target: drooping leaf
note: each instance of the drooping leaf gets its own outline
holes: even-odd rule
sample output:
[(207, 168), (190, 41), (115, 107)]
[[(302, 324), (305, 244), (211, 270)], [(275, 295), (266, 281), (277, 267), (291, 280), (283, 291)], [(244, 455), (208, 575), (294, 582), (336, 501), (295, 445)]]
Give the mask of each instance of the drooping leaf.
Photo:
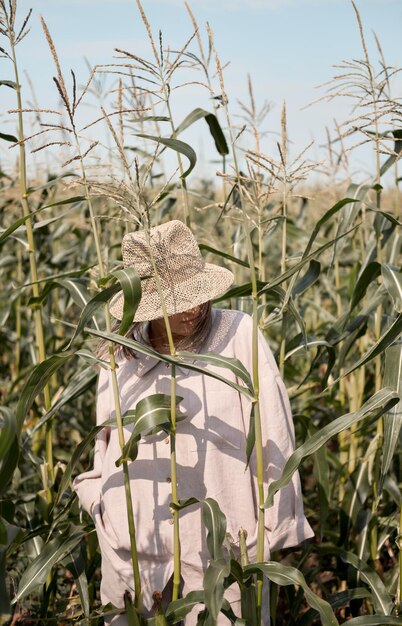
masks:
[(90, 601), (89, 596), (88, 581), (85, 569), (85, 562), (80, 547), (77, 549), (69, 553), (62, 563), (71, 573), (73, 575), (74, 581), (78, 591), (82, 608), (84, 612), (85, 617), (88, 617), (90, 613)]
[(48, 575), (53, 567), (59, 562), (75, 548), (83, 538), (84, 534), (82, 530), (77, 530), (72, 533), (67, 535), (61, 534), (57, 536), (45, 545), (38, 556), (32, 561), (28, 565), (21, 577), (17, 593), (11, 603), (14, 604), (45, 583)]
[(235, 263), (244, 267), (249, 268), (249, 263), (243, 260), (233, 256), (221, 250), (218, 250), (208, 245), (204, 244), (199, 244), (199, 246), (200, 250), (204, 250), (211, 253), (215, 254), (221, 257), (231, 261)]
[(200, 354), (186, 351), (177, 351), (177, 357), (190, 360), (200, 361), (204, 363), (218, 367), (223, 367), (230, 370), (235, 376), (244, 382), (251, 394), (253, 390), (253, 384), (249, 373), (239, 359), (231, 357), (225, 357), (217, 353)]
[(203, 522), (207, 530), (207, 546), (212, 559), (217, 560), (223, 558), (223, 550), (222, 546), (226, 535), (226, 518), (216, 501), (211, 498), (207, 498), (202, 501), (202, 516)]
[(8, 453), (11, 446), (14, 440), (17, 436), (17, 426), (15, 416), (11, 409), (7, 407), (0, 406), (0, 463)]
[(200, 119), (204, 118), (208, 125), (211, 134), (214, 140), (217, 151), (222, 156), (229, 154), (229, 151), (227, 143), (221, 127), (217, 118), (215, 115), (201, 108), (196, 108), (189, 114), (186, 117), (176, 129), (174, 135), (176, 137), (191, 125)]
[(1, 133), (0, 131), (0, 139), (2, 139), (8, 142), (15, 143), (19, 142), (18, 141), (17, 137), (14, 136), (9, 134)]
[(165, 614), (169, 624), (175, 624), (185, 618), (193, 609), (198, 604), (204, 604), (204, 590), (189, 592), (184, 598), (181, 598), (170, 603), (166, 610)]
[(4, 85), (12, 89), (16, 89), (17, 86), (15, 82), (10, 80), (0, 80), (0, 86)]
[(401, 621), (401, 617), (386, 615), (388, 616), (380, 615), (364, 615), (366, 616), (355, 617), (348, 621), (348, 626), (400, 626)]
[(275, 494), (289, 483), (293, 475), (304, 459), (314, 453), (328, 441), (332, 437), (368, 416), (374, 414), (376, 418), (382, 415), (398, 402), (399, 396), (393, 390), (385, 388), (375, 394), (356, 412), (346, 414), (334, 420), (329, 424), (322, 428), (310, 438), (291, 455), (286, 463), (280, 479), (273, 481), (269, 486), (266, 501), (264, 507), (268, 508), (273, 505), (273, 499)]
[(402, 313), (400, 313), (393, 323), (382, 335), (372, 347), (359, 359), (351, 366), (343, 371), (341, 376), (333, 382), (335, 383), (342, 378), (348, 375), (377, 356), (390, 347), (402, 332)]
[[(38, 430), (43, 427), (45, 423), (56, 415), (65, 404), (70, 403), (77, 397), (81, 395), (86, 389), (92, 385), (97, 375), (95, 368), (91, 367), (88, 367), (83, 370), (80, 370), (75, 373), (69, 381), (65, 388), (60, 394), (49, 410), (35, 425), (30, 431), (30, 437)], [(79, 355), (78, 351), (75, 355)]]
[(292, 290), (292, 298), (300, 295), (303, 293), (318, 280), (320, 274), (321, 268), (321, 264), (313, 258), (310, 262), (309, 267), (304, 275), (297, 281)]
[[(137, 341), (123, 337), (115, 333), (107, 333), (86, 327), (84, 331), (91, 335), (103, 338), (118, 344), (129, 347), (142, 354), (148, 355), (167, 363), (180, 366), (185, 367), (191, 371), (201, 372), (207, 376), (210, 376), (227, 384), (245, 395), (251, 399), (255, 396), (248, 387), (235, 383), (208, 369), (186, 360), (182, 357), (180, 358), (174, 358), (167, 354), (161, 354), (149, 347)], [(230, 368), (229, 364), (232, 359), (226, 360), (222, 357), (214, 362), (217, 365)], [(200, 360), (207, 355), (196, 355), (190, 352), (192, 361), (195, 357)], [(233, 365), (237, 368), (236, 362)], [(211, 352), (208, 356), (211, 356)]]
[(311, 591), (303, 575), (300, 571), (293, 567), (286, 566), (280, 563), (274, 562), (268, 562), (266, 563), (258, 563), (247, 566), (244, 569), (245, 575), (261, 572), (270, 580), (281, 586), (286, 585), (298, 585), (303, 589), (307, 603), (319, 612), (321, 620), (322, 626), (340, 626), (329, 603), (324, 600)]
[(195, 152), (191, 146), (183, 141), (171, 138), (166, 138), (142, 134), (136, 134), (136, 136), (142, 138), (150, 140), (166, 146), (172, 149), (177, 152), (186, 156), (190, 162), (190, 166), (188, 168), (181, 176), (183, 179), (187, 177), (195, 167), (197, 161), (197, 157)]
[(74, 357), (74, 353), (67, 353), (65, 354), (57, 354), (53, 355), (35, 367), (21, 392), (16, 411), (16, 420), (18, 432), (20, 432), (26, 416), (32, 405), (35, 398), (44, 388), (55, 372), (64, 364)]
[[(338, 238), (347, 231), (354, 222), (361, 209), (361, 203), (365, 198), (367, 194), (371, 189), (370, 185), (351, 183), (347, 191), (347, 196), (358, 201), (349, 206), (350, 203), (344, 206), (342, 210), (341, 216), (336, 234), (337, 239)], [(335, 244), (333, 254), (332, 264), (335, 260), (335, 257), (341, 255), (345, 242), (345, 238)]]
[(382, 275), (385, 286), (393, 301), (396, 311), (400, 313), (402, 312), (402, 273), (398, 271), (389, 265), (383, 264), (381, 268)]
[[(402, 425), (402, 400), (393, 407), (383, 416), (384, 438), (382, 449), (383, 453), (380, 480), (380, 494), (382, 491), (386, 476), (391, 466), (392, 460), (397, 448)], [(402, 342), (398, 342), (386, 349), (385, 358), (383, 385), (395, 390), (402, 399)]]
[[(123, 448), (122, 455), (114, 462), (118, 468), (123, 462), (134, 461), (138, 453), (138, 443), (141, 437), (146, 435), (157, 429), (168, 429), (170, 424), (171, 414), (171, 396), (159, 393), (148, 396), (140, 400), (135, 407), (133, 414), (135, 417), (134, 428), (129, 439)], [(182, 397), (176, 396), (175, 401), (177, 406), (182, 401)]]
[(297, 273), (309, 262), (316, 257), (320, 255), (331, 246), (340, 239), (351, 233), (357, 227), (355, 227), (344, 233), (342, 233), (337, 237), (319, 247), (312, 253), (305, 256), (305, 252), (303, 255), (302, 260), (295, 264), (294, 266), (287, 270), (271, 281), (268, 281), (266, 285), (259, 291), (259, 295), (263, 294), (271, 288), (280, 284), (287, 280)]
[(222, 606), (224, 593), (224, 585), (225, 579), (230, 573), (230, 562), (222, 558), (218, 560), (211, 560), (205, 572), (203, 583), (205, 598), (205, 605), (209, 613), (206, 623), (209, 626), (215, 625)]
[(363, 270), (359, 276), (354, 289), (353, 292), (349, 307), (349, 311), (351, 312), (361, 300), (364, 296), (366, 292), (369, 285), (374, 282), (381, 272), (381, 265), (377, 261), (373, 261), (368, 264)]
[(123, 291), (124, 296), (123, 317), (118, 332), (119, 334), (124, 335), (132, 325), (136, 311), (140, 302), (142, 293), (141, 286), (141, 280), (137, 273), (133, 267), (129, 267), (112, 272), (112, 274), (119, 282)]
[(382, 615), (391, 615), (394, 606), (391, 597), (379, 575), (373, 569), (351, 552), (333, 546), (328, 547), (318, 548), (319, 554), (330, 554), (338, 556), (341, 560), (353, 566), (359, 573), (361, 580), (365, 582), (370, 588), (373, 601), (376, 612)]

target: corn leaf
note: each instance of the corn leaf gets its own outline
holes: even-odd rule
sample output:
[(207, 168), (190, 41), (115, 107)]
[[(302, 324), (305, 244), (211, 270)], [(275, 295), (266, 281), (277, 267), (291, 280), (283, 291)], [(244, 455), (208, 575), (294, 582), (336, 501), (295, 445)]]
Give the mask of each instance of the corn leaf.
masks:
[(195, 590), (190, 592), (183, 598), (181, 598), (170, 603), (165, 614), (169, 624), (175, 624), (185, 618), (193, 609), (198, 604), (204, 604), (204, 590)]
[(402, 273), (391, 266), (384, 263), (381, 268), (384, 284), (392, 299), (394, 304), (395, 309), (400, 313), (402, 312)]
[(12, 604), (16, 603), (33, 591), (37, 589), (46, 582), (47, 577), (54, 565), (63, 560), (80, 542), (84, 538), (84, 533), (80, 529), (67, 534), (60, 534), (45, 545), (38, 556), (32, 561), (28, 565), (21, 577), (17, 593), (13, 599)]
[(119, 282), (123, 291), (124, 296), (123, 317), (118, 332), (119, 334), (124, 335), (129, 329), (133, 322), (137, 308), (140, 302), (142, 293), (141, 286), (141, 281), (134, 268), (129, 267), (112, 272), (112, 274)]
[(195, 152), (191, 146), (183, 141), (172, 138), (166, 138), (142, 134), (136, 134), (136, 136), (142, 138), (150, 140), (166, 146), (186, 156), (190, 162), (190, 166), (188, 168), (181, 176), (182, 179), (186, 178), (191, 172), (194, 168), (197, 161), (197, 157)]
[(333, 384), (337, 382), (374, 358), (392, 345), (402, 332), (402, 313), (400, 313), (393, 323), (367, 352), (351, 366), (343, 371), (341, 376), (335, 380)]
[(286, 463), (280, 479), (274, 481), (269, 485), (267, 498), (264, 507), (268, 508), (273, 505), (273, 499), (275, 494), (289, 483), (293, 475), (304, 459), (314, 453), (326, 443), (332, 437), (368, 416), (374, 414), (377, 419), (398, 402), (399, 396), (391, 389), (386, 388), (381, 390), (374, 395), (363, 405), (359, 411), (343, 415), (321, 429), (310, 438), (291, 455)]
[[(397, 448), (402, 425), (402, 400), (393, 407), (383, 416), (384, 438), (382, 449), (383, 452), (380, 478), (380, 494), (384, 484), (385, 478), (391, 466), (392, 460)], [(388, 347), (385, 353), (385, 359), (383, 383), (386, 386), (394, 390), (402, 397), (402, 343), (399, 342), (389, 347)]]
[[(199, 372), (212, 377), (225, 383), (242, 393), (253, 400), (254, 395), (250, 388), (233, 382), (214, 372), (194, 363), (184, 361), (183, 358), (174, 358), (167, 354), (161, 354), (149, 347), (137, 341), (123, 337), (115, 333), (109, 333), (100, 331), (86, 327), (85, 330), (88, 334), (106, 339), (118, 344), (129, 347), (142, 354), (148, 355), (170, 364), (185, 367), (191, 371)], [(240, 371), (236, 362), (238, 359), (224, 359), (222, 356), (219, 362), (219, 366), (229, 368), (233, 365), (237, 371)], [(194, 353), (190, 353), (192, 359), (206, 356), (204, 355), (194, 355)], [(218, 360), (214, 363), (218, 366)], [(230, 361), (235, 361), (232, 365)]]
[(373, 569), (351, 552), (335, 547), (318, 548), (319, 553), (324, 555), (329, 554), (336, 555), (343, 561), (348, 564), (353, 566), (359, 573), (360, 577), (370, 588), (375, 609), (378, 614), (389, 616), (393, 612), (394, 604), (382, 580)]
[(200, 119), (204, 118), (208, 125), (211, 134), (214, 140), (217, 151), (222, 156), (229, 154), (229, 151), (227, 143), (221, 127), (217, 118), (214, 114), (200, 108), (196, 108), (189, 114), (186, 117), (176, 129), (173, 137), (176, 137), (191, 125)]
[(286, 585), (298, 585), (303, 589), (307, 603), (319, 612), (321, 620), (322, 626), (340, 626), (329, 603), (324, 600), (311, 591), (302, 573), (295, 568), (291, 567), (275, 562), (268, 563), (259, 563), (246, 566), (244, 570), (245, 575), (253, 574), (261, 572), (270, 580), (281, 586)]

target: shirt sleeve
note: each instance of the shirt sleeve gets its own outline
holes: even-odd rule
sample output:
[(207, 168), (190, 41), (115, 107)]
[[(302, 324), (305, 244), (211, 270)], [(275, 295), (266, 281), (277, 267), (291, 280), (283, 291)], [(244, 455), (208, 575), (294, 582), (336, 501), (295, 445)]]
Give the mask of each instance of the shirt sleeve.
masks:
[[(272, 353), (264, 336), (258, 330), (259, 400), (263, 448), (264, 474), (264, 496), (266, 499), (269, 483), (280, 478), (288, 459), (295, 449), (295, 432), (288, 395)], [(273, 506), (265, 511), (265, 526), (271, 552), (283, 548), (297, 545), (314, 534), (304, 514), (303, 501), (299, 473), (295, 472), (289, 484), (276, 493)], [(243, 362), (250, 372), (252, 371), (251, 339), (252, 327), (252, 319), (247, 315), (246, 330), (241, 335), (244, 352), (248, 357)], [(256, 503), (258, 500), (258, 491), (255, 449), (250, 462), (250, 466), (254, 479)], [(242, 402), (245, 410), (249, 416), (251, 412), (251, 402), (243, 397)]]
[[(97, 434), (94, 453), (94, 464), (93, 469), (85, 472), (78, 475), (73, 482), (73, 488), (77, 494), (83, 509), (92, 515), (92, 506), (100, 498), (102, 478), (102, 467), (106, 452), (110, 428), (106, 426)], [(100, 425), (110, 417), (109, 396), (109, 371), (102, 368), (99, 375), (97, 390), (96, 417), (96, 424)]]

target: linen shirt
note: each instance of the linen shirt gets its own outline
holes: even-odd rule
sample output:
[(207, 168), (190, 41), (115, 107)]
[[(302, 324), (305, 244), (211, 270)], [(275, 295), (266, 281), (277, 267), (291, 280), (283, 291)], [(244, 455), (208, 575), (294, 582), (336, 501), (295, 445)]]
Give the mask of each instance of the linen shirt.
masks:
[[(179, 406), (188, 416), (177, 424), (176, 449), (179, 500), (194, 496), (198, 499), (215, 498), (227, 519), (228, 538), (235, 549), (240, 528), (246, 530), (250, 561), (256, 558), (258, 498), (255, 451), (246, 470), (246, 440), (249, 429), (252, 402), (248, 397), (224, 383), (205, 374), (189, 370), (184, 366), (176, 366), (177, 394), (183, 398)], [(129, 471), (136, 530), (136, 537), (145, 607), (152, 608), (152, 592), (163, 590), (173, 571), (173, 535), (172, 516), (169, 507), (171, 500), (170, 453), (169, 437), (162, 433), (141, 438), (137, 459), (129, 464)], [(98, 436), (95, 448), (94, 469), (78, 476), (73, 484), (83, 507), (93, 515), (102, 555), (102, 600), (122, 608), (124, 589), (134, 590), (122, 467), (117, 469), (115, 462), (121, 455), (117, 428), (105, 427)], [(279, 477), (295, 445), (293, 424), (288, 397), (273, 356), (263, 335), (259, 331), (259, 394), (264, 456), (264, 489), (266, 494), (268, 484)], [(290, 484), (276, 494), (273, 506), (265, 511), (266, 546), (265, 559), (275, 550), (296, 545), (314, 534), (304, 515), (299, 475), (295, 473)], [(139, 354), (137, 359), (118, 361), (117, 375), (122, 413), (134, 408), (139, 400), (155, 393), (170, 394), (170, 367), (156, 358)], [(248, 371), (252, 372), (252, 318), (240, 311), (213, 309), (211, 330), (202, 351), (238, 358)], [(202, 588), (202, 580), (209, 556), (206, 545), (206, 531), (202, 523), (200, 504), (181, 510), (180, 523), (182, 573), (185, 583), (184, 592)], [(115, 415), (110, 371), (100, 370), (97, 400), (97, 425)], [(206, 368), (240, 384), (232, 371), (207, 364)], [(129, 437), (132, 426), (125, 429), (125, 441)]]

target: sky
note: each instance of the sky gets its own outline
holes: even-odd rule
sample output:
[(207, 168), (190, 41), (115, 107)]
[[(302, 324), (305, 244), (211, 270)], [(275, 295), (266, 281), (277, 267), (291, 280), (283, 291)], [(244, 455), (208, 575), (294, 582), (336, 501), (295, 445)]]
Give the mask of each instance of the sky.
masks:
[[(240, 124), (238, 100), (247, 102), (247, 75), (251, 76), (257, 108), (267, 101), (271, 102), (271, 110), (265, 121), (263, 130), (267, 131), (264, 148), (269, 152), (274, 150), (280, 128), (280, 113), (285, 100), (291, 151), (295, 155), (314, 139), (308, 155), (313, 161), (323, 158), (321, 146), (325, 141), (325, 127), (333, 128), (334, 117), (339, 123), (350, 115), (350, 103), (343, 99), (318, 103), (308, 108), (304, 107), (324, 94), (326, 89), (317, 87), (332, 78), (338, 71), (333, 66), (346, 59), (359, 59), (363, 56), (357, 23), (351, 2), (346, 0), (217, 0), (192, 0), (190, 4), (206, 43), (205, 22), (209, 22), (214, 33), (216, 47), (223, 63), (229, 63), (225, 69), (225, 84), (232, 116)], [(57, 106), (58, 98), (52, 78), (55, 73), (53, 62), (39, 22), (39, 16), (43, 15), (54, 40), (63, 71), (68, 76), (72, 67), (80, 83), (85, 83), (88, 73), (84, 57), (92, 64), (115, 62), (113, 49), (118, 46), (151, 60), (153, 55), (134, 0), (18, 0), (19, 20), (32, 7), (31, 32), (17, 48), (25, 103), (32, 98), (23, 69), (30, 75), (40, 107), (49, 108)], [(378, 57), (372, 34), (373, 29), (380, 40), (387, 63), (394, 67), (400, 63), (402, 48), (402, 0), (356, 0), (366, 35), (369, 53), (374, 64)], [(181, 48), (192, 32), (192, 26), (181, 0), (143, 0), (143, 6), (155, 36), (162, 30), (164, 45), (176, 50)], [(212, 110), (212, 103), (206, 91), (196, 86), (176, 90), (172, 103), (176, 125), (195, 107)], [(215, 155), (212, 143), (199, 122), (182, 137), (193, 145), (199, 157), (196, 173), (202, 175)], [(15, 106), (13, 90), (2, 86), (0, 90), (0, 132), (15, 133), (15, 118), (5, 112)], [(373, 156), (367, 148), (354, 152), (353, 165), (358, 176), (362, 176), (372, 168)], [(0, 164), (7, 167), (16, 156), (0, 141)], [(7, 61), (0, 59), (0, 80), (12, 79), (12, 69)], [(83, 121), (98, 117), (100, 107), (94, 104), (83, 109)], [(394, 97), (400, 96), (401, 81), (396, 79)], [(192, 49), (197, 52), (196, 43)]]

